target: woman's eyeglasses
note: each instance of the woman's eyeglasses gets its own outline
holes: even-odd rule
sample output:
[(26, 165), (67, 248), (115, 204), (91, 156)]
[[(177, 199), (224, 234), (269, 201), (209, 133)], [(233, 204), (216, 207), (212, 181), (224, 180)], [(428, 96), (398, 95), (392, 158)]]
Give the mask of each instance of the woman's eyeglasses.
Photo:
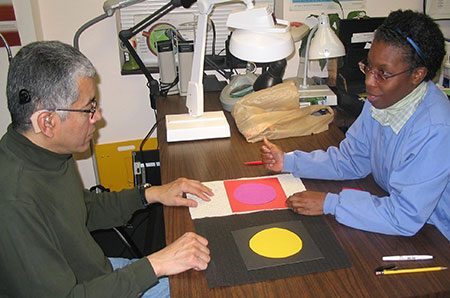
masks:
[(403, 71), (394, 74), (390, 74), (378, 69), (374, 68), (368, 64), (368, 63), (366, 59), (359, 62), (358, 63), (359, 68), (363, 74), (367, 75), (371, 74), (377, 82), (383, 82), (393, 77), (400, 75), (409, 71), (413, 70), (415, 68), (409, 68)]
[(94, 115), (97, 110), (97, 101), (94, 99), (92, 99), (90, 103), (91, 107), (88, 109), (76, 109), (62, 108), (58, 108), (50, 110), (48, 111), (58, 111), (73, 112), (90, 113), (90, 119), (93, 119)]

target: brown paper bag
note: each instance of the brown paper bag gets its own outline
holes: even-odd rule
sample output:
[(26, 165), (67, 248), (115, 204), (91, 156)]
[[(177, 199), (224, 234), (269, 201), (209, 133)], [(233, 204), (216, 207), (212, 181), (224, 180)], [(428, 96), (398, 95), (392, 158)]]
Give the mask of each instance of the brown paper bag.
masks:
[(333, 110), (329, 106), (319, 105), (313, 105), (306, 107), (300, 108), (299, 103), (299, 93), (294, 82), (290, 81), (246, 95), (233, 106), (232, 114), (239, 130), (244, 136), (248, 142), (254, 143), (261, 140), (265, 137), (268, 139), (277, 139), (289, 137), (308, 135), (322, 132), (328, 130), (329, 123), (333, 120), (334, 114)]

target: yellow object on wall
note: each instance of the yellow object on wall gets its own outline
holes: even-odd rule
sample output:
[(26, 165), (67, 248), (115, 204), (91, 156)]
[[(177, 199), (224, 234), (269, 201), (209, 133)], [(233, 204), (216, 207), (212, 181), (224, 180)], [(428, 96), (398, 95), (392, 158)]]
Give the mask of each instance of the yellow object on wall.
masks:
[[(112, 191), (118, 191), (127, 188), (134, 188), (134, 179), (132, 161), (132, 151), (139, 151), (139, 147), (142, 140), (131, 140), (127, 141), (105, 144), (95, 145), (95, 151), (97, 162), (100, 182), (104, 187), (108, 188)], [(143, 150), (151, 150), (157, 148), (157, 138), (151, 138), (146, 141)]]

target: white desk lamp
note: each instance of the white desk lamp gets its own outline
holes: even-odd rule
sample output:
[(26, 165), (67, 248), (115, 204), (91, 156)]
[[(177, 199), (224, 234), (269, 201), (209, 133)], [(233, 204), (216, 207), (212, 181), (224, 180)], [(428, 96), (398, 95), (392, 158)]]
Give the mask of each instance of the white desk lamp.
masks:
[(305, 54), (303, 80), (299, 87), (300, 98), (317, 97), (328, 97), (330, 94), (335, 95), (327, 85), (308, 85), (307, 80), (309, 61), (310, 60), (339, 57), (345, 55), (345, 49), (342, 43), (331, 28), (330, 25), (328, 16), (324, 14), (320, 14), (318, 25), (312, 28), (308, 36)]
[[(191, 75), (191, 79), (188, 85), (186, 104), (189, 114), (166, 115), (167, 142), (230, 137), (230, 129), (223, 111), (204, 112), (203, 72), (206, 41), (207, 19), (214, 5), (220, 3), (226, 2), (230, 0), (198, 0), (197, 4), (199, 12), (194, 49), (194, 55)], [(254, 62), (271, 62), (285, 58), (293, 51), (294, 47), (292, 38), (289, 32), (289, 23), (282, 20), (275, 20), (269, 6), (254, 7), (251, 0), (242, 0), (246, 5), (246, 10), (230, 14), (227, 21), (227, 26), (235, 29), (230, 39), (230, 52), (239, 59)]]

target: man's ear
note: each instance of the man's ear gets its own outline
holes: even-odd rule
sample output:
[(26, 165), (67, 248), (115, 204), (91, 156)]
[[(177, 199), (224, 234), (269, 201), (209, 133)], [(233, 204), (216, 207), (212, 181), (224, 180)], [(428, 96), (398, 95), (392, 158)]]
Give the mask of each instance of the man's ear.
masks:
[(33, 114), (31, 118), (31, 120), (33, 127), (35, 133), (42, 133), (48, 137), (52, 137), (53, 135), (53, 128), (55, 124), (53, 113), (48, 111), (42, 110), (43, 111), (38, 111)]
[(428, 69), (425, 67), (419, 67), (415, 69), (412, 76), (413, 80), (413, 84), (417, 84), (417, 85), (421, 83), (426, 76), (428, 72)]

